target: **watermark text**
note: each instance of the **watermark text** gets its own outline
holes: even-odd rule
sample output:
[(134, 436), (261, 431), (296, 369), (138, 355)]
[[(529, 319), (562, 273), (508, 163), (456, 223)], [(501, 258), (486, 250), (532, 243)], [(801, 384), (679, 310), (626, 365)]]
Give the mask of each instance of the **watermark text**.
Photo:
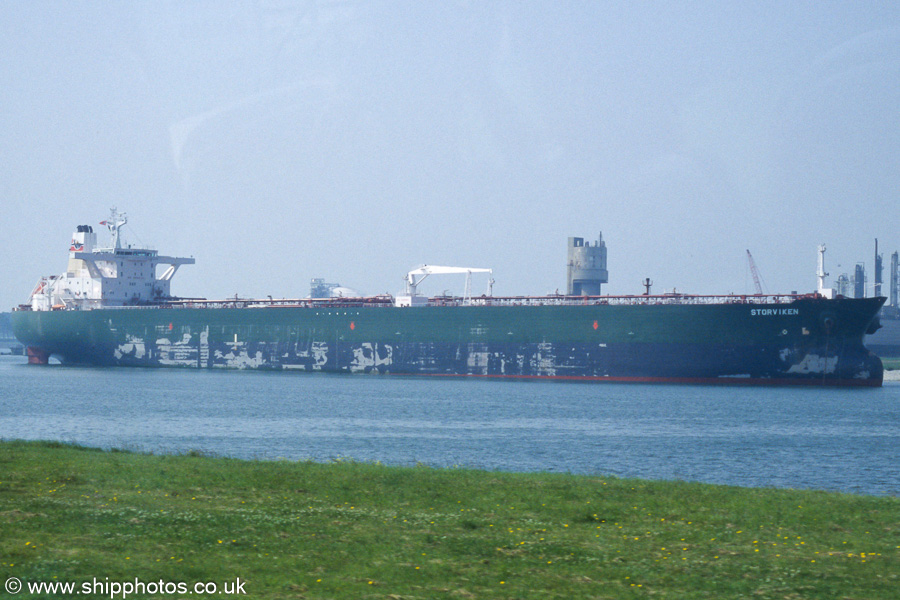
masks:
[(246, 581), (238, 577), (232, 581), (218, 582), (198, 582), (192, 583), (161, 580), (153, 581), (144, 581), (138, 578), (126, 581), (112, 581), (108, 578), (101, 579), (95, 578), (80, 583), (55, 581), (23, 581), (16, 577), (10, 577), (5, 582), (4, 591), (12, 596), (20, 593), (62, 596), (88, 595), (106, 597), (112, 600), (124, 600), (134, 595), (183, 595), (188, 594), (211, 595), (246, 595)]

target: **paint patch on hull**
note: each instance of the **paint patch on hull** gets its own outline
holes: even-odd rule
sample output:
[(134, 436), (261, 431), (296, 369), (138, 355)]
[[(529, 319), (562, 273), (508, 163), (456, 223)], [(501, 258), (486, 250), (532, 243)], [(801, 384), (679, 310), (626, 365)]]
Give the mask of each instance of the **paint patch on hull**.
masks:
[(791, 366), (786, 372), (789, 374), (814, 375), (831, 374), (835, 373), (838, 363), (838, 356), (821, 356), (817, 354), (807, 354), (800, 362)]
[(134, 336), (128, 335), (125, 343), (121, 344), (114, 349), (114, 358), (119, 361), (126, 357), (137, 361), (141, 361), (145, 359), (146, 355), (146, 348), (143, 339)]

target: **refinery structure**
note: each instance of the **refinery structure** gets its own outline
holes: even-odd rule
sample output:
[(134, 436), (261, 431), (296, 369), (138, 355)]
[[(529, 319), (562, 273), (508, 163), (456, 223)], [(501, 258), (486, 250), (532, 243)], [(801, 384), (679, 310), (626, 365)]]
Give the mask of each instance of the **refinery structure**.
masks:
[[(833, 294), (851, 298), (860, 298), (886, 296), (887, 302), (882, 310), (882, 316), (891, 319), (900, 319), (900, 254), (896, 251), (891, 254), (889, 268), (886, 283), (884, 274), (884, 255), (879, 252), (879, 241), (875, 238), (875, 249), (873, 265), (874, 279), (870, 288), (865, 262), (855, 263), (852, 274), (842, 273), (835, 278), (833, 289)], [(819, 275), (823, 272), (822, 265), (820, 260)], [(887, 291), (883, 288), (887, 282)], [(819, 249), (822, 252), (824, 246)]]

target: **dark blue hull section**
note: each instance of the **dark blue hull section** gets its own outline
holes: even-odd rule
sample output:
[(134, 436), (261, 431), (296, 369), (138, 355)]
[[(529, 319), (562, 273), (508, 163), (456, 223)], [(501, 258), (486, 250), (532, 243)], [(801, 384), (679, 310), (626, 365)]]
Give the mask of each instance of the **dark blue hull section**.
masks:
[(803, 356), (779, 346), (712, 346), (705, 344), (671, 344), (649, 343), (615, 344), (607, 346), (559, 344), (445, 344), (429, 343), (387, 344), (338, 342), (333, 344), (317, 343), (304, 348), (282, 343), (253, 342), (245, 344), (236, 354), (234, 344), (214, 344), (205, 349), (184, 347), (174, 349), (168, 348), (141, 355), (137, 351), (122, 355), (115, 361), (108, 360), (109, 353), (101, 352), (88, 361), (95, 364), (134, 366), (176, 366), (206, 368), (242, 368), (349, 373), (575, 379), (600, 379), (630, 381), (686, 381), (734, 383), (780, 383), (791, 380), (810, 383), (843, 382), (868, 386), (881, 381), (883, 373), (882, 361), (862, 347), (810, 348), (803, 350)]
[(28, 347), (34, 362), (44, 362), (51, 354), (68, 363), (124, 366), (252, 369), (350, 373), (646, 381), (684, 381), (738, 383), (788, 383), (881, 386), (883, 374), (882, 362), (865, 348), (862, 341), (884, 299), (842, 299), (800, 298), (788, 304), (727, 303), (702, 305), (664, 304), (613, 306), (601, 302), (575, 305), (398, 308), (378, 307), (163, 308), (13, 313), (13, 324), (17, 337)]

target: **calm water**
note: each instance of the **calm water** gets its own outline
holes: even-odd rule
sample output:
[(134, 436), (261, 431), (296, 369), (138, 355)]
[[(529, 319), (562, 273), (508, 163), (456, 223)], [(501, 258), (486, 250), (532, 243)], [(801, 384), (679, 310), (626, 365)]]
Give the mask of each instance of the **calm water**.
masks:
[(866, 390), (757, 388), (468, 380), (336, 375), (53, 367), (30, 368), (21, 357), (0, 356), (0, 439), (47, 439), (156, 452), (201, 451), (242, 458), (327, 460), (340, 457), (405, 465), (418, 463), (509, 471), (546, 471), (699, 481), (739, 485), (826, 489), (857, 493), (900, 495), (900, 382), (887, 382), (883, 388)]

